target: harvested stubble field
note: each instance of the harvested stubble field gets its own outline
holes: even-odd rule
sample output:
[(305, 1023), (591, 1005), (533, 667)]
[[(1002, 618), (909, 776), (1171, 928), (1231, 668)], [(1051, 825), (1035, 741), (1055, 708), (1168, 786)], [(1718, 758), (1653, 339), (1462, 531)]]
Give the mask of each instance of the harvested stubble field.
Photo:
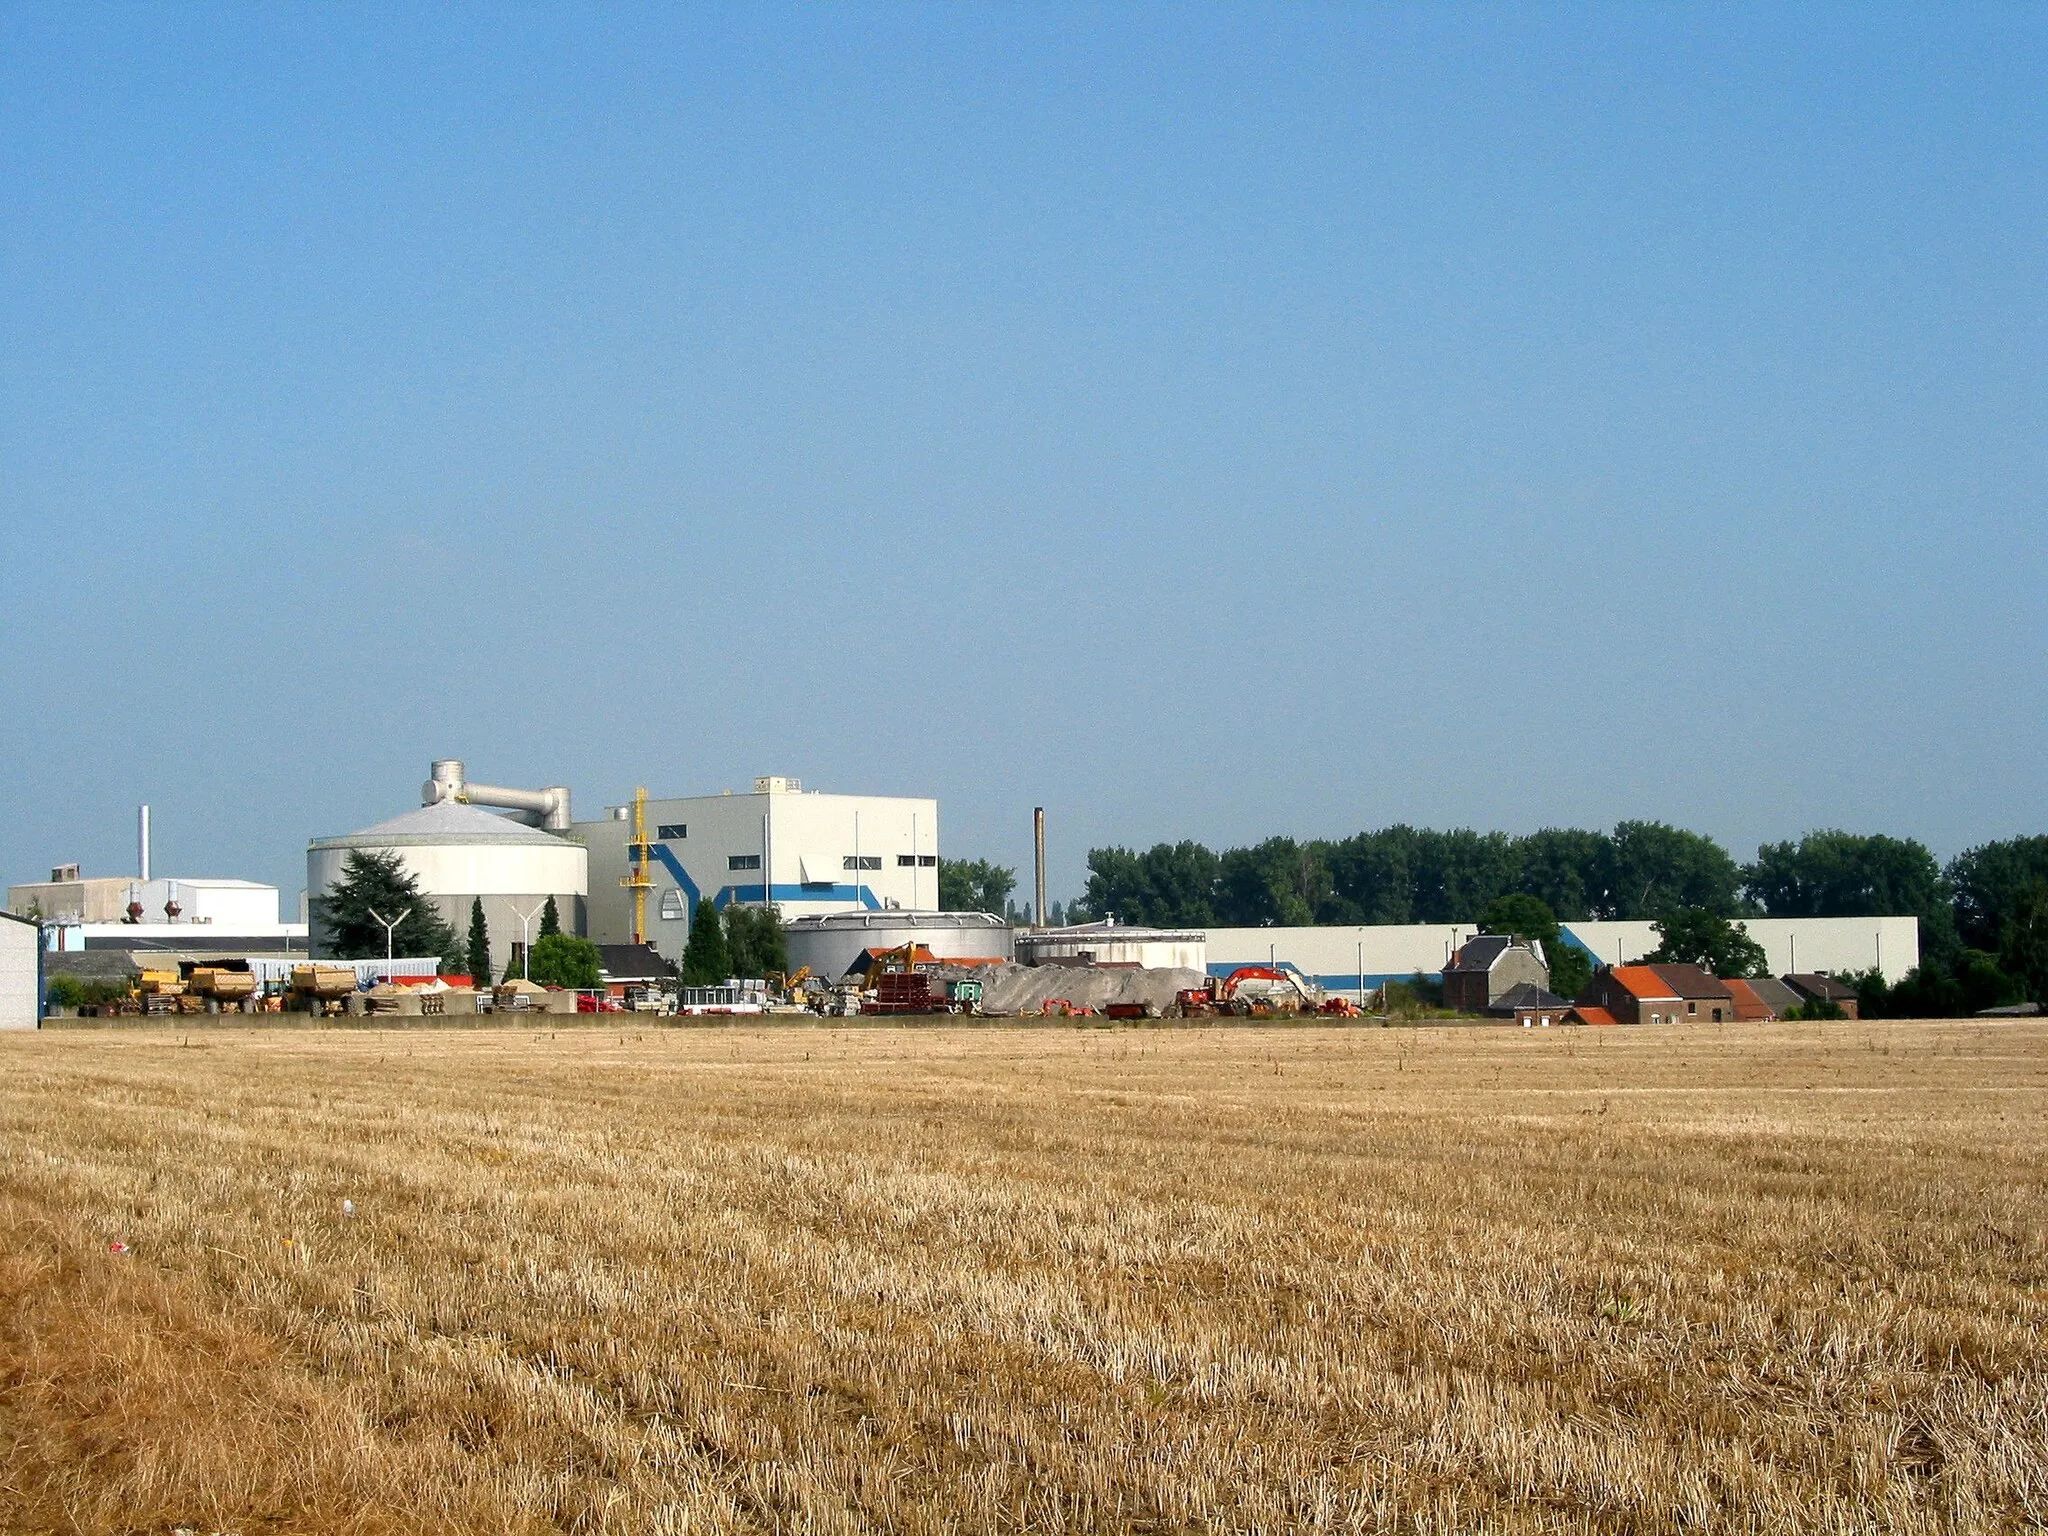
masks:
[(2048, 1026), (2024, 1023), (1721, 1026), (1613, 1031), (1043, 1028), (48, 1034), (0, 1042), (0, 1528), (98, 1532), (1285, 1530), (1913, 1531), (2027, 1529), (2048, 1520)]

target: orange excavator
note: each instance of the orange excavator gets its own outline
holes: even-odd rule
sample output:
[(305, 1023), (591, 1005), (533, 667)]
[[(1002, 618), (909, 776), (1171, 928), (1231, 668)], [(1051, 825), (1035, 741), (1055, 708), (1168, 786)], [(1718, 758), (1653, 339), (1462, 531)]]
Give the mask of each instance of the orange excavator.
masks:
[(1316, 1012), (1322, 1000), (1291, 970), (1259, 965), (1239, 967), (1220, 980), (1212, 977), (1205, 987), (1181, 990), (1176, 999), (1182, 1016), (1225, 1014), (1241, 1016), (1267, 1016), (1278, 1013)]

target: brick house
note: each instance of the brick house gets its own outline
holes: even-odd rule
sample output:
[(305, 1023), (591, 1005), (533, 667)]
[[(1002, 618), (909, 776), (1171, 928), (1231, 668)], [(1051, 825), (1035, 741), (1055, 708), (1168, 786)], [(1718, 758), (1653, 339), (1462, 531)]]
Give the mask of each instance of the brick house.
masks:
[(1679, 1022), (1684, 1016), (1682, 999), (1652, 967), (1644, 965), (1601, 967), (1577, 1002), (1605, 1011), (1621, 1024), (1661, 1024)]
[(1515, 986), (1528, 983), (1547, 991), (1550, 972), (1539, 942), (1503, 935), (1480, 935), (1468, 941), (1447, 962), (1442, 973), (1445, 1005), (1458, 1011), (1477, 1013), (1489, 1011)]
[(1736, 1001), (1729, 984), (1694, 964), (1659, 964), (1650, 966), (1678, 996), (1684, 1006), (1683, 1017), (1690, 1022), (1731, 1022), (1737, 1017)]

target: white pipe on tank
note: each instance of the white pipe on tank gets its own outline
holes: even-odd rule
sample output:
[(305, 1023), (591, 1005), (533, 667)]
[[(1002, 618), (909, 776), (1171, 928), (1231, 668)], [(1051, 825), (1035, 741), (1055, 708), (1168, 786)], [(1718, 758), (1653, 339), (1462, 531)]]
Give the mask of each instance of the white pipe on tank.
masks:
[(138, 829), (138, 850), (139, 878), (141, 882), (146, 883), (150, 880), (150, 808), (146, 803), (139, 806)]
[(423, 787), (423, 806), (430, 806), (449, 800), (513, 810), (521, 821), (555, 832), (567, 831), (572, 823), (569, 787), (553, 786), (535, 791), (466, 782), (461, 760), (437, 760), (431, 764), (429, 779)]

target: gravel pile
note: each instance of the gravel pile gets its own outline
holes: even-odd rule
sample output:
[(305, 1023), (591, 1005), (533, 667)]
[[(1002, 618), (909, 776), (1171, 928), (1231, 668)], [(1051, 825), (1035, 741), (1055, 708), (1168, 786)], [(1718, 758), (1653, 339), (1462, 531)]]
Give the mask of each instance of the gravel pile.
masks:
[(1139, 969), (1047, 966), (1034, 967), (1008, 964), (961, 970), (958, 975), (978, 977), (984, 982), (983, 1014), (1009, 1016), (1040, 1013), (1048, 999), (1064, 999), (1074, 1007), (1099, 1011), (1109, 1003), (1136, 1003), (1159, 1016), (1168, 1015), (1180, 990), (1201, 987), (1206, 983), (1205, 973), (1191, 968)]

